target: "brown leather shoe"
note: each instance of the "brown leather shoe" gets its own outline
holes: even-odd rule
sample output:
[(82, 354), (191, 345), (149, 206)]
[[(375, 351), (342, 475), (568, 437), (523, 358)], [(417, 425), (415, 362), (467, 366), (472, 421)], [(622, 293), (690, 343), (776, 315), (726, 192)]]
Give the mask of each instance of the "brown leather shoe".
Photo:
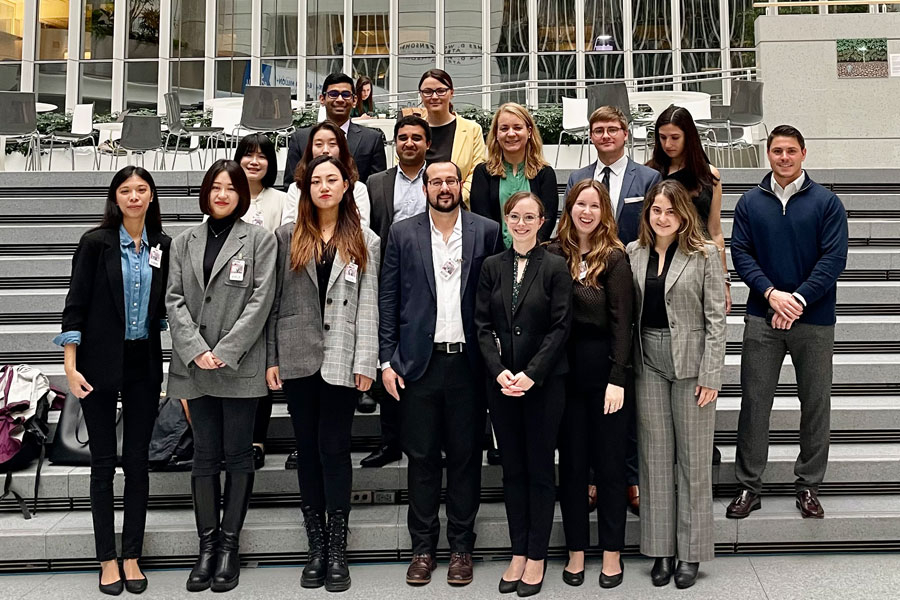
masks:
[(761, 499), (760, 495), (746, 489), (742, 489), (736, 497), (731, 501), (726, 510), (726, 517), (733, 519), (743, 519), (750, 515), (751, 512), (761, 508)]
[(803, 518), (809, 518), (820, 519), (824, 518), (824, 511), (817, 497), (817, 492), (808, 489), (804, 489), (797, 493), (796, 506), (800, 511)]
[(419, 586), (428, 584), (431, 580), (431, 573), (435, 570), (437, 565), (433, 556), (429, 554), (416, 554), (413, 557), (407, 571), (406, 582), (411, 585)]
[(631, 485), (633, 486), (628, 486), (627, 491), (628, 505), (633, 514), (639, 515), (640, 501), (639, 486), (635, 485)]
[(472, 555), (469, 553), (460, 553), (454, 552), (451, 555), (447, 576), (447, 583), (454, 586), (463, 586), (472, 582), (473, 578), (473, 566)]

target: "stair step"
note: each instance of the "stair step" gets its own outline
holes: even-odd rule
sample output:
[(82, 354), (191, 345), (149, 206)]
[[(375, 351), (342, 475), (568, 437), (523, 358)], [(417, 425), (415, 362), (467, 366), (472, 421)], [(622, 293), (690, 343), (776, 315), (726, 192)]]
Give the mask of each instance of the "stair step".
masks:
[[(77, 244), (81, 237), (89, 228), (83, 224), (51, 223), (52, 224), (14, 225), (0, 225), (0, 245), (22, 245), (35, 244), (46, 245), (69, 244)], [(167, 222), (162, 224), (165, 232), (173, 238), (182, 232), (196, 225), (198, 223)]]

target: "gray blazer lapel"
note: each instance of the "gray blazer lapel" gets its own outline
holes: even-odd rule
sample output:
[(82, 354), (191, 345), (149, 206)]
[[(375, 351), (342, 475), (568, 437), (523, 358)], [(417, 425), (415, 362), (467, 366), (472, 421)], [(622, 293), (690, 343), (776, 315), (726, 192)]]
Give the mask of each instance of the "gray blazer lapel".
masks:
[(192, 266), (199, 285), (200, 289), (205, 289), (204, 275), (203, 270), (203, 262), (208, 232), (208, 226), (204, 223), (194, 228), (192, 232), (188, 245), (188, 250)]
[(306, 265), (306, 271), (312, 282), (314, 286), (318, 289), (318, 280), (316, 268), (316, 263), (315, 258), (311, 258)]
[(335, 252), (335, 255), (326, 290), (326, 292), (331, 289), (338, 277), (344, 269), (347, 263), (345, 263), (341, 257), (339, 252)]
[[(672, 287), (684, 270), (689, 261), (689, 257), (679, 250), (676, 250), (668, 270), (665, 283), (665, 294), (668, 294)], [(678, 243), (676, 241), (672, 243)]]
[(398, 167), (394, 167), (394, 176), (381, 178), (383, 194), (385, 199), (385, 205), (387, 209), (387, 213), (386, 217), (389, 222), (393, 220), (394, 210), (394, 197), (396, 176)]
[[(242, 229), (244, 227), (238, 228), (244, 221), (238, 220), (234, 225), (215, 261), (210, 276), (210, 281), (214, 278), (219, 271), (237, 254), (244, 248), (244, 240), (248, 233)], [(201, 259), (201, 274), (202, 272), (202, 257)]]
[(624, 206), (624, 200), (627, 196), (629, 190), (635, 178), (635, 172), (637, 168), (636, 164), (629, 158), (627, 164), (624, 174), (616, 211), (616, 219), (618, 219)]
[(359, 131), (361, 126), (354, 124), (351, 120), (347, 133), (347, 139), (349, 148), (351, 155), (355, 156), (362, 136), (361, 136)]

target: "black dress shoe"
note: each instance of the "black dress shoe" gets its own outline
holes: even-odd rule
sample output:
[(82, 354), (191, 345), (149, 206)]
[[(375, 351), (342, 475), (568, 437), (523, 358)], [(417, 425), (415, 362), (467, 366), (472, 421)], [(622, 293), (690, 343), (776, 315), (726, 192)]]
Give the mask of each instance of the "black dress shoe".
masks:
[(501, 458), (499, 449), (493, 448), (489, 448), (487, 451), (487, 461), (489, 465), (497, 466), (501, 464)]
[(736, 497), (731, 501), (726, 510), (726, 517), (732, 519), (743, 519), (750, 515), (750, 513), (761, 508), (761, 496), (747, 489), (742, 489)]
[(101, 567), (98, 579), (98, 583), (100, 592), (107, 595), (118, 596), (123, 592), (124, 588), (123, 577), (120, 572), (120, 579), (115, 582), (108, 584), (102, 584), (102, 576), (103, 572)]
[(264, 448), (257, 445), (253, 445), (253, 458), (254, 470), (259, 470), (263, 468), (265, 464), (265, 458), (266, 454)]
[(696, 582), (699, 566), (698, 562), (679, 561), (674, 576), (675, 583), (677, 588), (682, 589), (689, 588)]
[(390, 463), (401, 460), (402, 455), (401, 451), (397, 448), (385, 445), (379, 448), (360, 461), (360, 466), (366, 468), (380, 468)]
[(140, 579), (125, 579), (125, 588), (129, 593), (134, 594), (140, 594), (147, 590), (148, 585), (148, 581), (145, 575)]
[(564, 582), (568, 585), (577, 587), (582, 585), (584, 583), (585, 573), (584, 568), (580, 572), (574, 573), (570, 572), (564, 569), (562, 573), (562, 578)]
[(519, 584), (521, 580), (507, 581), (501, 577), (499, 584), (499, 592), (502, 594), (506, 594), (516, 592)]
[(655, 559), (654, 565), (651, 571), (651, 579), (654, 586), (659, 587), (668, 585), (675, 569), (675, 561), (674, 557), (659, 557)]
[(541, 591), (544, 578), (547, 568), (547, 561), (544, 559), (543, 572), (541, 581), (535, 584), (530, 584), (526, 583), (520, 579), (517, 586), (516, 591), (518, 597), (527, 597), (535, 595)]
[(621, 570), (619, 574), (611, 575), (607, 575), (601, 570), (599, 581), (600, 588), (608, 589), (616, 587), (622, 583), (624, 576), (624, 563), (620, 556), (620, 566)]
[(357, 412), (364, 414), (369, 414), (374, 413), (377, 407), (377, 402), (367, 393), (362, 393), (359, 398), (357, 406)]
[(797, 493), (796, 498), (796, 507), (800, 510), (802, 518), (809, 518), (820, 519), (824, 518), (824, 511), (817, 497), (817, 493), (809, 489), (805, 489)]
[(296, 449), (288, 456), (285, 462), (284, 468), (287, 470), (296, 470), (298, 467), (298, 455)]

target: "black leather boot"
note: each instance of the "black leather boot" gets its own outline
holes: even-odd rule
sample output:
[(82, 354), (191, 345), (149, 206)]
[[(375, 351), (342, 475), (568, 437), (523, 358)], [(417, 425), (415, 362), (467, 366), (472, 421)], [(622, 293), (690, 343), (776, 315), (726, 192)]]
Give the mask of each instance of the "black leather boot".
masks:
[(330, 592), (338, 592), (345, 591), (350, 588), (351, 582), (346, 556), (348, 525), (348, 514), (343, 511), (328, 512), (328, 548), (327, 553), (328, 557), (325, 585), (326, 590)]
[(301, 577), (301, 586), (305, 588), (316, 588), (321, 587), (325, 584), (327, 567), (326, 538), (326, 525), (324, 513), (315, 510), (308, 506), (301, 506), (304, 517), (304, 523), (308, 540), (308, 558)]
[(220, 486), (220, 479), (218, 475), (213, 476), (191, 477), (191, 486), (196, 525), (199, 537), (199, 556), (192, 569), (186, 584), (187, 592), (200, 592), (209, 588), (213, 577), (219, 538)]
[(226, 473), (224, 501), (224, 505), (220, 533), (220, 542), (217, 556), (215, 572), (211, 585), (212, 592), (223, 592), (231, 590), (238, 586), (240, 573), (239, 540), (241, 531), (248, 508), (253, 486), (254, 473)]

